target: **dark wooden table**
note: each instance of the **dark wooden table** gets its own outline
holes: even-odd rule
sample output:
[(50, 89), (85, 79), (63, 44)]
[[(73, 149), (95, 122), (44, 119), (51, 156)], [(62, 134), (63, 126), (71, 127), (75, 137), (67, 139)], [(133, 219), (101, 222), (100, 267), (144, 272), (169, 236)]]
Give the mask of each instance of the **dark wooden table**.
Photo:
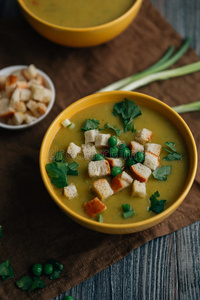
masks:
[[(58, 295), (54, 300), (59, 300), (63, 299), (65, 295), (72, 295), (75, 300), (173, 300), (200, 300), (200, 221), (193, 224), (174, 233), (156, 239), (131, 252), (128, 256), (84, 282), (73, 288), (62, 295)], [(184, 37), (191, 36), (192, 40), (191, 45), (200, 56), (200, 0), (151, 0), (160, 12), (177, 31)], [(0, 18), (12, 17), (21, 14), (16, 0), (0, 0)], [(197, 95), (197, 99), (192, 100), (200, 100), (200, 95)]]

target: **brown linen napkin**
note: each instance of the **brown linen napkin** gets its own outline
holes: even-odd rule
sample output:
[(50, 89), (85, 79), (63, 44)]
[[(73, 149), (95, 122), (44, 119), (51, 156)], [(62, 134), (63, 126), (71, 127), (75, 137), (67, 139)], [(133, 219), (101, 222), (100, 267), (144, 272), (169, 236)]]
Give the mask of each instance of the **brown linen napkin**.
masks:
[[(82, 227), (69, 219), (54, 203), (48, 194), (41, 179), (38, 160), (41, 141), (49, 125), (60, 112), (75, 100), (92, 93), (114, 81), (144, 69), (159, 59), (172, 43), (178, 48), (182, 43), (182, 39), (160, 15), (150, 2), (146, 0), (137, 18), (123, 34), (106, 44), (96, 47), (85, 49), (75, 49), (59, 46), (48, 41), (36, 33), (23, 19), (1, 21), (0, 32), (0, 68), (12, 65), (33, 63), (39, 68), (45, 71), (54, 81), (57, 95), (55, 106), (46, 119), (31, 129), (22, 131), (11, 131), (0, 129), (0, 190), (1, 194), (0, 209), (0, 223), (3, 227), (4, 236), (0, 241), (0, 262), (9, 258), (16, 277), (0, 284), (0, 299), (4, 300), (17, 299), (50, 299), (66, 291), (97, 273), (127, 255), (130, 251), (155, 238), (170, 233), (199, 220), (200, 214), (199, 198), (200, 194), (200, 174), (198, 170), (195, 182), (188, 196), (178, 210), (170, 217), (160, 224), (143, 232), (127, 235), (107, 235), (92, 231)], [(137, 91), (154, 96), (173, 106), (191, 101), (199, 100), (200, 90), (200, 72), (188, 76), (154, 83)], [(39, 262), (43, 263), (48, 257), (52, 257), (64, 264), (64, 270), (59, 280), (51, 281), (45, 278), (46, 288), (28, 294), (20, 290), (15, 286), (14, 282), (24, 275), (28, 275), (28, 270), (34, 263)], [(199, 128), (199, 113), (190, 113), (183, 116), (193, 132), (198, 146), (200, 135), (199, 131), (194, 129)], [(193, 62), (199, 59), (191, 48), (175, 66)]]

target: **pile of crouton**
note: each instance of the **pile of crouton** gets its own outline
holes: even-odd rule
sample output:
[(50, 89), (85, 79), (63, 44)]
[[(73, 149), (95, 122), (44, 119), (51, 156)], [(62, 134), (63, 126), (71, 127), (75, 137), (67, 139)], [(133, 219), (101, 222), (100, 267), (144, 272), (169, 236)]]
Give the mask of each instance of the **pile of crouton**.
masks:
[(32, 64), (27, 67), (27, 68), (13, 72), (12, 74), (6, 77), (4, 76), (0, 76), (0, 121), (10, 125), (14, 125), (29, 124), (33, 122), (41, 116), (44, 115), (51, 100), (52, 94), (51, 90), (44, 86), (44, 80), (43, 75), (39, 74), (35, 66)]
[[(145, 155), (145, 158), (143, 162), (134, 164), (129, 168), (129, 174), (125, 170), (125, 159), (118, 157), (117, 158), (107, 157), (103, 160), (93, 161), (94, 155), (98, 153), (98, 150), (108, 146), (108, 140), (111, 135), (109, 134), (104, 134), (95, 129), (84, 132), (85, 136), (85, 144), (79, 146), (71, 142), (67, 149), (67, 154), (74, 159), (80, 153), (82, 153), (84, 158), (88, 161), (88, 176), (97, 180), (93, 181), (92, 189), (95, 194), (95, 198), (85, 203), (84, 204), (85, 212), (91, 217), (93, 217), (106, 209), (106, 206), (103, 202), (109, 197), (125, 188), (132, 186), (132, 197), (146, 197), (146, 184), (153, 171), (160, 166), (159, 158), (161, 150), (161, 145), (150, 142), (152, 138), (152, 132), (144, 127), (142, 130), (138, 130), (134, 140), (130, 142), (129, 148), (131, 152), (132, 158), (138, 151), (142, 151)], [(75, 198), (78, 194), (77, 190), (74, 184), (73, 184), (64, 188), (64, 193), (67, 198)], [(116, 176), (111, 178), (110, 183), (107, 179), (111, 174), (111, 168), (117, 166), (122, 169), (122, 173)], [(118, 145), (122, 142), (119, 140)]]

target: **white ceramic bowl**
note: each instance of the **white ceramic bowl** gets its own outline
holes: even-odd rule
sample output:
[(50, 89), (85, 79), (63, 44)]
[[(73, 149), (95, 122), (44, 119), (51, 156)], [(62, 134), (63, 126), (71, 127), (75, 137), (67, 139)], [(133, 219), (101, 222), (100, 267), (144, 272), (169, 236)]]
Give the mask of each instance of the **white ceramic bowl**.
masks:
[[(54, 104), (55, 100), (55, 88), (53, 83), (49, 76), (41, 70), (39, 69), (37, 69), (38, 73), (42, 75), (44, 79), (45, 85), (48, 88), (52, 91), (52, 96), (50, 101), (47, 107), (45, 114), (44, 114), (31, 123), (29, 124), (15, 125), (11, 125), (0, 122), (0, 128), (3, 128), (11, 130), (19, 130), (28, 128), (33, 126), (42, 121), (48, 114), (51, 110)], [(27, 65), (14, 65), (16, 66), (11, 66), (4, 68), (0, 70), (0, 76), (8, 76), (14, 72), (28, 67)]]

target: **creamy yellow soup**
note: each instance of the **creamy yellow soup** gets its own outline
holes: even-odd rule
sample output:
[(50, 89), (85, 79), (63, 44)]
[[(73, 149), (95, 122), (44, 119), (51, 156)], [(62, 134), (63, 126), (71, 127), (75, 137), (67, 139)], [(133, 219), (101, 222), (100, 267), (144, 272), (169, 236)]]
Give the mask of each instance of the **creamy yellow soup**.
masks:
[(77, 28), (82, 28), (96, 26), (101, 25), (114, 20), (124, 14), (128, 10), (129, 10), (135, 1), (136, 0), (113, 0), (111, 1), (105, 0), (47, 0), (24, 0), (25, 6), (34, 14), (45, 21), (59, 26)]
[[(145, 107), (140, 106), (142, 114), (134, 119), (135, 128), (139, 130), (146, 128), (152, 131), (153, 135), (151, 142), (159, 144), (164, 147), (165, 142), (175, 142), (176, 151), (183, 155), (181, 160), (167, 161), (161, 159), (169, 153), (162, 149), (160, 156), (160, 166), (171, 165), (172, 167), (171, 174), (167, 176), (167, 181), (160, 181), (156, 179), (151, 175), (148, 180), (146, 187), (147, 194), (145, 198), (133, 197), (131, 185), (106, 199), (104, 202), (107, 208), (102, 214), (104, 223), (123, 224), (131, 223), (150, 218), (157, 214), (148, 210), (150, 204), (149, 197), (157, 191), (161, 194), (158, 200), (162, 199), (166, 200), (165, 210), (180, 196), (187, 178), (189, 167), (189, 158), (187, 148), (181, 135), (173, 124), (160, 114)], [(63, 150), (66, 154), (66, 149), (72, 141), (77, 145), (81, 146), (84, 142), (84, 133), (81, 129), (84, 123), (85, 119), (96, 119), (100, 121), (100, 128), (103, 128), (106, 122), (120, 129), (124, 128), (120, 117), (115, 117), (112, 113), (113, 107), (113, 103), (107, 104), (98, 104), (92, 107), (86, 108), (75, 115), (69, 120), (76, 125), (73, 129), (61, 127), (55, 136), (51, 144), (49, 151), (49, 156), (48, 161), (51, 162), (56, 152)], [(79, 176), (68, 176), (68, 184), (73, 183), (76, 185), (78, 192), (78, 197), (70, 200), (63, 195), (63, 189), (54, 188), (56, 192), (64, 203), (74, 211), (84, 217), (91, 219), (84, 211), (84, 202), (90, 201), (96, 196), (91, 188), (93, 182), (99, 178), (90, 178), (88, 175), (88, 163), (81, 155), (77, 155), (76, 159), (68, 160), (68, 162), (76, 161), (79, 165)], [(135, 211), (134, 216), (124, 219), (121, 205), (129, 203)], [(130, 131), (120, 135), (119, 139), (129, 145), (130, 141), (134, 140), (135, 134)], [(107, 129), (100, 132), (103, 133), (108, 133), (115, 135), (112, 130)], [(107, 176), (106, 178), (110, 183), (111, 177)], [(132, 175), (128, 168), (124, 170)], [(91, 218), (97, 221), (97, 216)]]

